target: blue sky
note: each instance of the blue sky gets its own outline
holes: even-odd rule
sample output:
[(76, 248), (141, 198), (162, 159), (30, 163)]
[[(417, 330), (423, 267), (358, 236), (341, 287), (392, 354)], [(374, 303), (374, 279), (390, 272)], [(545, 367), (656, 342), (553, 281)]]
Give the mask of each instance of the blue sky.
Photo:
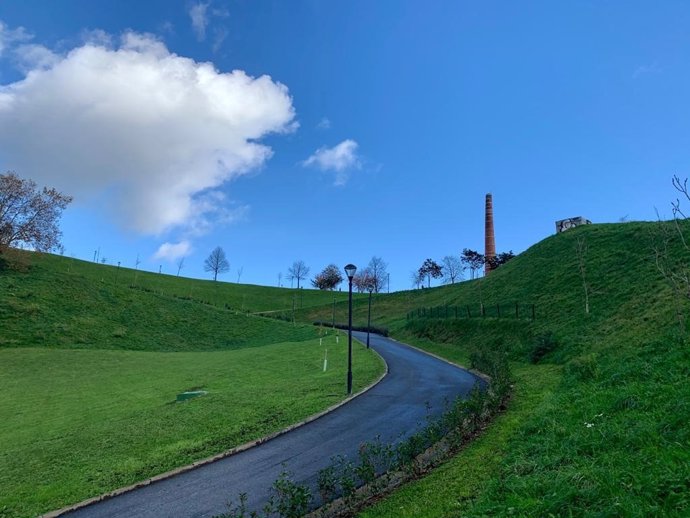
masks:
[(302, 258), (315, 274), (329, 263), (365, 265), (374, 254), (388, 262), (392, 290), (410, 288), (410, 273), (428, 257), (438, 260), (468, 247), (482, 251), (484, 195), (493, 192), (497, 249), (520, 252), (554, 232), (554, 220), (582, 215), (596, 222), (655, 219), (655, 208), (669, 217), (673, 175), (690, 176), (690, 5), (685, 2), (595, 2), (209, 1), (15, 1), (0, 2), (0, 167), (75, 194), (62, 222), (66, 255), (92, 260), (95, 249), (110, 262), (132, 267), (138, 254), (144, 269), (176, 273), (175, 255), (186, 254), (182, 275), (207, 278), (202, 261), (217, 244), (225, 249), (232, 271), (219, 279), (235, 282), (242, 266), (242, 282), (275, 285), (293, 261)]

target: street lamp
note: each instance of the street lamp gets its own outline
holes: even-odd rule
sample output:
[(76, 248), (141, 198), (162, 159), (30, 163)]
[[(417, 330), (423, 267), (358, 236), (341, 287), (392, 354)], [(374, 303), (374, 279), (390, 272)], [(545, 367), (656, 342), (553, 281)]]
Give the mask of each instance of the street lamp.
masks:
[(371, 311), (371, 302), (372, 298), (373, 286), (369, 286), (368, 289), (369, 294), (368, 313), (367, 334), (367, 349), (369, 349), (370, 345), (370, 333)]
[(351, 263), (343, 267), (348, 278), (349, 286), (349, 306), (348, 329), (348, 361), (347, 384), (347, 391), (348, 395), (352, 393), (352, 283), (357, 267)]

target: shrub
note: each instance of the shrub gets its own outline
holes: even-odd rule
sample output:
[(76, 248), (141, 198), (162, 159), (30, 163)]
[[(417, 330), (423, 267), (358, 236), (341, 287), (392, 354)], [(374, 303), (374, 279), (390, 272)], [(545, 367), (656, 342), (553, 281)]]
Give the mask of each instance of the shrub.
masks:
[(529, 359), (531, 363), (535, 364), (540, 362), (546, 355), (556, 350), (558, 346), (558, 344), (554, 335), (550, 330), (535, 337), (535, 339), (531, 350)]

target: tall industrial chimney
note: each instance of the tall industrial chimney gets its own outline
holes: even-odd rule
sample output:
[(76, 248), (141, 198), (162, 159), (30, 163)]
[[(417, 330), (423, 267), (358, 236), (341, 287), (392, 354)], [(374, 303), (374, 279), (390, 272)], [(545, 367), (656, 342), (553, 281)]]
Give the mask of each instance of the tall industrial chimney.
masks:
[(495, 240), (493, 220), (493, 214), (492, 193), (486, 194), (485, 211), (485, 261), (486, 259), (485, 268), (485, 275), (488, 275), (493, 269), (490, 264), (490, 259), (495, 258), (496, 254)]

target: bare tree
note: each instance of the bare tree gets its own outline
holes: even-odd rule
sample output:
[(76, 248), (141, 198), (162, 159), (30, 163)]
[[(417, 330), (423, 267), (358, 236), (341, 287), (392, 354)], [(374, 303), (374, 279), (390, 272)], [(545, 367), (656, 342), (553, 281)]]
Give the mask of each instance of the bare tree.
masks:
[(585, 313), (589, 315), (590, 311), (589, 298), (591, 290), (586, 277), (585, 260), (588, 248), (584, 237), (577, 237), (576, 251), (578, 262), (578, 266), (585, 296)]
[(243, 266), (241, 266), (237, 271), (237, 282), (239, 285), (241, 277), (243, 273)]
[(379, 257), (373, 256), (369, 262), (366, 268), (371, 279), (370, 281), (373, 285), (373, 289), (376, 294), (382, 291), (386, 284), (387, 274), (387, 263), (383, 261), (383, 259)]
[(307, 279), (310, 269), (304, 262), (303, 260), (294, 261), (292, 266), (288, 268), (288, 277), (291, 281), (296, 279), (298, 290), (300, 287), (300, 281)]
[(278, 275), (278, 287), (281, 287), (282, 285), (282, 272), (279, 272)]
[(410, 279), (412, 287), (418, 289), (423, 286), (423, 277), (420, 273), (418, 269), (417, 269), (410, 271)]
[(447, 255), (442, 259), (443, 281), (444, 283), (449, 284), (447, 283), (453, 284), (457, 281), (461, 280), (463, 276), (462, 273), (463, 268), (461, 262), (459, 258), (455, 256)]
[(185, 257), (182, 257), (178, 259), (176, 263), (177, 267), (177, 276), (179, 277), (181, 269), (184, 267), (185, 259)]
[(219, 273), (225, 273), (229, 271), (230, 265), (226, 258), (225, 253), (219, 245), (211, 253), (204, 262), (204, 270), (207, 272), (213, 272), (213, 280), (216, 281)]
[(22, 179), (12, 172), (0, 176), (0, 252), (9, 247), (27, 246), (38, 251), (50, 251), (58, 248), (60, 244), (61, 232), (58, 227), (58, 222), (63, 211), (72, 200), (72, 197), (61, 193), (53, 188), (39, 190), (35, 181)]

